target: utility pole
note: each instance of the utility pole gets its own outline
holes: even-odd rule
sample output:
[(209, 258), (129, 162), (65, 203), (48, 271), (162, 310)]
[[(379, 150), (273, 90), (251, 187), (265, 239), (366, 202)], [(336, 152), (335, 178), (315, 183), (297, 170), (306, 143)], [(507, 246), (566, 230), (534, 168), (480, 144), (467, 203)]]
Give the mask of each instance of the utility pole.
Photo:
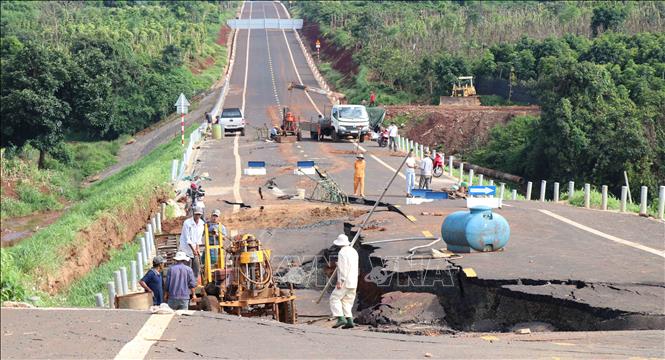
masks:
[(189, 108), (190, 104), (183, 93), (181, 93), (174, 106), (178, 109), (177, 110), (181, 115), (181, 146), (184, 146), (184, 121), (185, 115), (188, 111), (188, 106)]

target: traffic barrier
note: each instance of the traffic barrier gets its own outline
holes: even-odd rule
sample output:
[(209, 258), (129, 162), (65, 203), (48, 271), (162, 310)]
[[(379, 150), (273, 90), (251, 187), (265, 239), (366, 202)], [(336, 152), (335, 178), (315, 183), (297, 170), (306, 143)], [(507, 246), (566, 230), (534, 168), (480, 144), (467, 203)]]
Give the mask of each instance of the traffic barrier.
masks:
[(541, 202), (545, 202), (546, 194), (546, 188), (547, 182), (544, 180), (542, 180), (541, 183), (540, 191), (540, 195), (539, 199)]
[(607, 210), (608, 196), (608, 186), (606, 185), (602, 185), (601, 189), (601, 194), (602, 198), (601, 203), (601, 209), (603, 210)]
[(296, 169), (294, 171), (294, 175), (312, 175), (316, 174), (315, 166), (315, 162), (310, 160), (306, 161), (298, 161), (296, 165)]
[(584, 185), (584, 207), (586, 208), (590, 208), (590, 184), (586, 183)]
[(624, 212), (626, 211), (627, 199), (627, 193), (628, 187), (624, 185), (621, 188), (620, 202), (621, 202), (620, 208), (620, 212)]
[(244, 169), (244, 175), (253, 176), (259, 176), (266, 175), (266, 165), (265, 161), (248, 161), (248, 167)]
[(648, 187), (646, 186), (641, 186), (640, 201), (640, 208), (639, 213), (642, 217), (647, 215), (647, 203)]
[(532, 182), (529, 181), (527, 184), (526, 196), (526, 200), (531, 200), (532, 186)]

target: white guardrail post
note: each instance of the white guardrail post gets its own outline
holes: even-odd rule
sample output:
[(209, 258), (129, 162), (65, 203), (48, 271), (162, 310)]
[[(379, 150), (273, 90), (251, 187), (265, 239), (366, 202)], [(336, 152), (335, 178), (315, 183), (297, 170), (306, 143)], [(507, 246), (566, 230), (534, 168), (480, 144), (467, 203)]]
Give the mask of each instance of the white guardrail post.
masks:
[(659, 192), (658, 213), (658, 218), (661, 220), (665, 220), (665, 186), (660, 186), (659, 188)]
[(533, 185), (531, 181), (530, 180), (527, 184), (526, 196), (526, 200), (531, 200), (532, 188)]
[(559, 182), (554, 182), (553, 189), (553, 202), (555, 202), (555, 203), (559, 201), (560, 191), (560, 186)]
[(640, 201), (640, 209), (639, 214), (643, 216), (647, 216), (648, 198), (647, 199), (648, 192), (648, 187), (646, 186), (641, 186)]
[(589, 183), (585, 183), (584, 186), (584, 207), (586, 208), (590, 208), (590, 185)]

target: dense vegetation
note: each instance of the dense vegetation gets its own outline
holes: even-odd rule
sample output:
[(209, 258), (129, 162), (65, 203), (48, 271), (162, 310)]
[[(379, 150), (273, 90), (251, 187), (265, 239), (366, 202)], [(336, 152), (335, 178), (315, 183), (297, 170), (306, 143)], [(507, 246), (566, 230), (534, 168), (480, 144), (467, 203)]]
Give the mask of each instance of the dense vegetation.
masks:
[(46, 158), (46, 169), (38, 169), (37, 164), (39, 152), (28, 145), (24, 147), (19, 155), (2, 159), (1, 169), (2, 183), (0, 190), (0, 199), (1, 205), (0, 218), (6, 220), (11, 217), (28, 215), (36, 212), (62, 209), (67, 202), (79, 200), (82, 195), (80, 184), (85, 178), (98, 172), (115, 163), (120, 146), (124, 142), (125, 136), (113, 141), (71, 142), (65, 144), (64, 148), (67, 153), (72, 155), (72, 161), (66, 163), (55, 160), (50, 157)]
[(353, 52), (359, 71), (354, 77), (336, 73), (327, 66), (323, 72), (334, 76), (353, 101), (358, 101), (372, 89), (379, 90), (379, 101), (384, 103), (409, 101), (434, 102), (442, 95), (449, 95), (451, 86), (458, 75), (474, 75), (479, 81), (501, 79), (510, 85), (525, 88), (537, 98), (542, 107), (541, 118), (524, 118), (494, 130), (488, 145), (475, 151), (471, 161), (534, 179), (572, 180), (611, 185), (615, 192), (623, 182), (623, 171), (627, 170), (635, 192), (640, 184), (649, 186), (653, 191), (665, 178), (665, 4), (659, 2), (460, 2), (377, 3), (299, 2), (296, 8), (300, 15), (318, 24), (324, 37), (339, 47)]
[(225, 48), (216, 42), (220, 24), (233, 13), (228, 8), (231, 3), (187, 2), (122, 2), (118, 1), (90, 2), (41, 2), (5, 1), (0, 4), (2, 14), (0, 48), (2, 71), (1, 97), (3, 118), (1, 146), (11, 155), (28, 143), (40, 151), (39, 165), (44, 168), (47, 154), (64, 161), (73, 160), (62, 142), (67, 136), (91, 140), (116, 138), (122, 134), (131, 134), (157, 121), (173, 110), (173, 103), (180, 91), (189, 97), (209, 87), (218, 76), (225, 58)]

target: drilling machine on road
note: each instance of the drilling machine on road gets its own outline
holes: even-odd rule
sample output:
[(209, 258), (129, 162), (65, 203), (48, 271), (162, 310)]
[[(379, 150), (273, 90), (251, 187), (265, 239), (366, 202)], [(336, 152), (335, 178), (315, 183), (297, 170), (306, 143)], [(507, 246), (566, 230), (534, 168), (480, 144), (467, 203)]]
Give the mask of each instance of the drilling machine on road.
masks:
[[(207, 227), (205, 233), (205, 256), (202, 297), (199, 302), (199, 309), (216, 312), (224, 311), (241, 316), (262, 316), (271, 315), (277, 321), (294, 324), (297, 320), (295, 301), (296, 297), (292, 287), (288, 289), (280, 289), (274, 279), (271, 263), (271, 250), (264, 247), (259, 239), (250, 234), (239, 235), (231, 239), (231, 245), (225, 249), (221, 237), (218, 244), (210, 244)], [(226, 261), (226, 251), (230, 261)]]

